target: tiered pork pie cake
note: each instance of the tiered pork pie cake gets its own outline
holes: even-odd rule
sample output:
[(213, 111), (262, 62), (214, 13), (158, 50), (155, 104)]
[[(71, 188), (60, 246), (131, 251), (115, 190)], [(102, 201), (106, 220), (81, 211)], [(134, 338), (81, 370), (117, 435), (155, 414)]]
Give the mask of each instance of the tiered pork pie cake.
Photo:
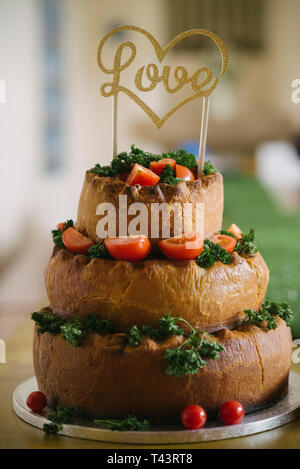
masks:
[[(250, 322), (244, 310), (261, 311), (269, 280), (268, 268), (260, 253), (247, 253), (237, 249), (230, 253), (230, 263), (216, 259), (204, 267), (199, 260), (170, 260), (159, 253), (158, 240), (150, 237), (151, 257), (135, 262), (99, 257), (73, 252), (61, 243), (55, 246), (45, 274), (46, 287), (50, 305), (40, 314), (52, 314), (63, 326), (60, 333), (57, 329), (44, 332), (36, 326), (34, 333), (34, 366), (39, 388), (47, 397), (50, 406), (73, 406), (88, 418), (124, 418), (129, 414), (155, 421), (170, 422), (178, 420), (182, 409), (189, 404), (199, 404), (212, 416), (226, 400), (237, 400), (243, 404), (247, 412), (268, 406), (281, 398), (287, 391), (291, 356), (291, 332), (285, 320), (274, 314), (272, 327), (268, 328), (265, 322)], [(128, 196), (128, 204), (142, 201), (147, 207), (151, 224), (150, 204), (165, 202), (170, 206), (175, 202), (181, 204), (202, 202), (204, 206), (204, 238), (209, 239), (221, 230), (223, 213), (223, 180), (221, 174), (212, 170), (193, 180), (177, 180), (175, 184), (160, 182), (152, 186), (129, 185), (123, 175), (103, 176), (100, 169), (87, 171), (80, 199), (75, 229), (97, 245), (103, 245), (103, 240), (96, 234), (96, 207), (104, 201), (113, 204), (118, 215), (118, 198), (120, 194)], [(203, 333), (206, 341), (217, 345), (215, 353), (205, 352), (205, 342), (193, 358), (189, 353), (173, 357), (171, 350), (192, 350), (193, 344), (183, 345), (194, 331), (199, 339)], [(76, 344), (66, 340), (68, 324), (81, 324), (96, 317), (100, 320), (98, 326), (88, 328), (83, 335), (78, 332), (78, 340)], [(174, 325), (164, 336), (162, 317)], [(101, 320), (114, 326), (104, 333), (100, 326)], [(137, 333), (137, 342), (131, 341), (129, 331)], [(60, 227), (62, 234), (68, 225)]]

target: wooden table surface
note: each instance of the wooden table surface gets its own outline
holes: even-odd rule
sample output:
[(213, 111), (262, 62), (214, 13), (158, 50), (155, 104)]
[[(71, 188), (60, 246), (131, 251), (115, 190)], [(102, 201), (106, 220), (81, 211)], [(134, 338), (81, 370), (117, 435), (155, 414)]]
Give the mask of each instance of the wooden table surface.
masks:
[[(12, 406), (12, 393), (17, 385), (34, 374), (33, 369), (31, 352), (32, 330), (32, 322), (28, 319), (6, 340), (7, 350), (7, 364), (0, 364), (0, 449), (15, 449), (69, 449), (73, 448), (81, 449), (88, 448), (92, 449), (96, 448), (103, 449), (157, 448), (166, 449), (173, 448), (184, 449), (243, 449), (247, 448), (265, 449), (286, 448), (293, 449), (300, 448), (300, 419), (279, 428), (251, 436), (227, 440), (186, 445), (158, 445), (152, 446), (113, 444), (77, 439), (61, 436), (47, 435), (42, 431), (20, 420), (14, 413)], [(300, 364), (293, 366), (294, 371), (300, 373)]]

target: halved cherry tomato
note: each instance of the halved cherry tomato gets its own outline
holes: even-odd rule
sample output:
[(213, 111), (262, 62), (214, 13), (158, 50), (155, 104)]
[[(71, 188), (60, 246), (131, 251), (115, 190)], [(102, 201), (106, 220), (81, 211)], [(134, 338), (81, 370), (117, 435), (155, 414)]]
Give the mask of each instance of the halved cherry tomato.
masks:
[(105, 239), (105, 245), (110, 255), (116, 259), (121, 260), (132, 262), (138, 261), (142, 260), (146, 258), (150, 252), (151, 246), (148, 238), (144, 236), (129, 236), (127, 237), (121, 237), (111, 238), (109, 237)]
[(158, 183), (160, 177), (152, 171), (136, 163), (133, 167), (128, 177), (127, 182), (130, 186), (132, 186), (136, 184), (139, 184), (143, 186), (152, 186)]
[(196, 258), (202, 252), (204, 245), (203, 240), (199, 233), (189, 233), (191, 234), (186, 234), (181, 237), (175, 237), (163, 240), (158, 242), (159, 247), (165, 256), (170, 259), (175, 260), (191, 260)]
[(211, 239), (211, 240), (214, 244), (218, 244), (229, 253), (231, 253), (234, 251), (237, 241), (236, 239), (229, 235), (215, 234)]
[(61, 224), (60, 222), (57, 226), (57, 230), (59, 230), (63, 231), (65, 227), (65, 223), (63, 221)]
[(72, 227), (71, 227), (67, 229), (63, 232), (63, 234), (62, 239), (65, 246), (68, 250), (75, 253), (88, 254), (88, 249), (94, 244), (93, 241), (88, 238)]
[(156, 174), (160, 176), (163, 170), (166, 166), (166, 165), (170, 165), (174, 170), (176, 163), (177, 162), (173, 159), (169, 158), (164, 158), (158, 161), (154, 161), (150, 163), (150, 169)]
[(227, 231), (233, 234), (234, 234), (237, 239), (241, 239), (243, 235), (243, 233), (237, 225), (233, 224), (228, 228), (228, 230)]
[(194, 181), (195, 179), (194, 174), (186, 167), (185, 166), (176, 164), (176, 176), (177, 178), (181, 178), (187, 181)]

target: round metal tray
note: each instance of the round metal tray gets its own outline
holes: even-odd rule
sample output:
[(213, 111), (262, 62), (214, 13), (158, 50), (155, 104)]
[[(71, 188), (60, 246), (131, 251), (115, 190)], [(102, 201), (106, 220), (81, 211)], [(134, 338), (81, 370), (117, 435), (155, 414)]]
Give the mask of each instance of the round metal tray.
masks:
[[(92, 421), (77, 420), (72, 424), (64, 424), (61, 434), (70, 437), (100, 441), (136, 444), (160, 444), (193, 443), (197, 442), (219, 440), (244, 436), (266, 431), (286, 424), (300, 417), (300, 375), (290, 371), (289, 389), (288, 393), (281, 401), (269, 408), (246, 415), (240, 424), (230, 426), (222, 425), (220, 421), (208, 422), (201, 430), (187, 430), (180, 426), (153, 426), (147, 431), (113, 431), (95, 426)], [(36, 379), (32, 377), (19, 385), (15, 390), (13, 396), (13, 405), (15, 413), (24, 421), (34, 426), (42, 429), (47, 420), (47, 414), (51, 412), (48, 408), (40, 414), (32, 413), (26, 405), (26, 397), (33, 391), (38, 389)]]

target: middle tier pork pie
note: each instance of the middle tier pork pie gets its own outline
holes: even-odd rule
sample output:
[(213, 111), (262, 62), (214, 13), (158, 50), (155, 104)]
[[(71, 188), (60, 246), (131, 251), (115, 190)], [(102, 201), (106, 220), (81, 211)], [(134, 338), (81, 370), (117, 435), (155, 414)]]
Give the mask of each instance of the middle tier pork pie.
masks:
[[(248, 256), (233, 252), (231, 262), (227, 264), (218, 261), (208, 268), (201, 268), (196, 261), (173, 261), (157, 256), (137, 262), (94, 258), (55, 247), (45, 274), (47, 292), (51, 311), (65, 320), (83, 319), (92, 314), (115, 323), (116, 332), (102, 336), (93, 332), (86, 334), (77, 348), (63, 339), (62, 334), (38, 333), (35, 329), (34, 350), (34, 363), (39, 389), (46, 394), (50, 405), (72, 405), (88, 417), (124, 417), (130, 414), (161, 422), (177, 421), (183, 406), (196, 403), (204, 407), (208, 413), (217, 413), (221, 404), (227, 400), (239, 400), (250, 411), (269, 405), (282, 397), (287, 391), (291, 352), (291, 332), (283, 320), (276, 318), (277, 328), (269, 332), (267, 328), (245, 324), (245, 309), (259, 311), (264, 300), (269, 280), (268, 267), (259, 253)], [(130, 186), (118, 178), (103, 177), (87, 172), (80, 200), (76, 229), (95, 242), (102, 242), (96, 232), (96, 206), (103, 202), (112, 203), (118, 212), (118, 195), (127, 193), (130, 203), (134, 201), (145, 203), (150, 213), (150, 204), (165, 202), (171, 206), (174, 202), (194, 204), (198, 202), (204, 203), (204, 237), (209, 238), (221, 229), (223, 210), (223, 183), (221, 174), (213, 173), (193, 181), (181, 181), (177, 185), (159, 184), (152, 187)], [(140, 344), (132, 348), (126, 341), (126, 333), (131, 326), (157, 325), (159, 319), (169, 314), (184, 319), (195, 329), (210, 332), (215, 340), (224, 347), (218, 359), (208, 359), (205, 366), (196, 373), (178, 377), (168, 375), (164, 358), (166, 351), (183, 343), (185, 337), (177, 335), (158, 340), (144, 336)], [(157, 239), (150, 239), (153, 254), (157, 252)], [(191, 219), (186, 226), (194, 224)], [(182, 322), (183, 329), (188, 330)]]

